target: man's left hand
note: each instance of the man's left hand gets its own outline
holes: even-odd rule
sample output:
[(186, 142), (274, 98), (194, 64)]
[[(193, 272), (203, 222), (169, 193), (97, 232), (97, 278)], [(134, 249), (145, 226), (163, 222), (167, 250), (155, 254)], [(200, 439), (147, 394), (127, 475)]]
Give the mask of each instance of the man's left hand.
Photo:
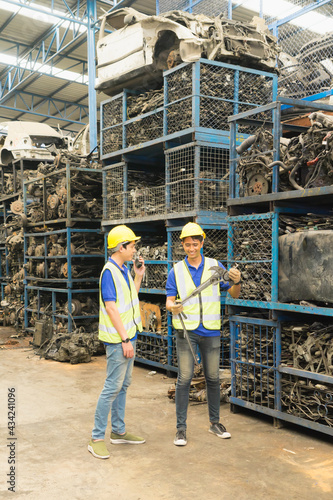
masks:
[(142, 256), (141, 257), (140, 255), (139, 260), (142, 264), (140, 268), (136, 267), (135, 263), (135, 259), (134, 261), (133, 259), (134, 269), (135, 274), (142, 277), (145, 271), (145, 267), (144, 260)]

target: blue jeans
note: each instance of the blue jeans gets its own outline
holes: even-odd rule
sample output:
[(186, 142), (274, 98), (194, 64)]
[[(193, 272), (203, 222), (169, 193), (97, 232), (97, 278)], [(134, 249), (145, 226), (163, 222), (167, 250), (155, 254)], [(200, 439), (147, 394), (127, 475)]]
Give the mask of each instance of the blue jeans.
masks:
[[(123, 354), (122, 344), (106, 345), (107, 370), (107, 374), (104, 386), (98, 400), (95, 415), (95, 422), (92, 434), (92, 439), (104, 439), (106, 429), (108, 421), (108, 416), (111, 409), (111, 428), (113, 433), (122, 434), (125, 432), (125, 424), (124, 419), (125, 415), (126, 393), (131, 381), (134, 362), (134, 358), (126, 358)], [(135, 352), (136, 344), (136, 340), (131, 341)]]
[[(189, 331), (189, 335), (194, 352), (196, 352), (198, 346), (201, 357), (206, 384), (207, 395), (209, 414), (210, 423), (218, 423), (220, 418), (220, 392), (219, 369), (220, 347), (220, 337), (217, 336), (211, 337), (202, 336)], [(175, 401), (176, 405), (177, 429), (186, 429), (187, 412), (189, 400), (189, 391), (194, 369), (194, 360), (187, 342), (183, 336), (183, 332), (176, 332), (176, 340), (178, 364), (178, 377), (176, 385)]]

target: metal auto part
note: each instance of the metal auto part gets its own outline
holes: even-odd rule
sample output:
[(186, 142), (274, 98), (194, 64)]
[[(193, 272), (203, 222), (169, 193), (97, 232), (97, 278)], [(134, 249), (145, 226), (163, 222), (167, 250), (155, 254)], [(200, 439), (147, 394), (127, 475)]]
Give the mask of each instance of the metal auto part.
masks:
[[(162, 71), (181, 62), (193, 62), (205, 57), (211, 60), (221, 60), (225, 62), (237, 62), (242, 65), (273, 71), (275, 70), (275, 61), (278, 50), (276, 38), (272, 36), (262, 20), (256, 17), (251, 23), (234, 21), (221, 17), (209, 17), (202, 14), (198, 15), (180, 11), (171, 11), (158, 16), (147, 16), (127, 7), (104, 14), (102, 18), (99, 40), (97, 44), (98, 74), (96, 88), (112, 96), (124, 88), (157, 88), (161, 83)], [(106, 23), (117, 30), (109, 34), (105, 34)]]

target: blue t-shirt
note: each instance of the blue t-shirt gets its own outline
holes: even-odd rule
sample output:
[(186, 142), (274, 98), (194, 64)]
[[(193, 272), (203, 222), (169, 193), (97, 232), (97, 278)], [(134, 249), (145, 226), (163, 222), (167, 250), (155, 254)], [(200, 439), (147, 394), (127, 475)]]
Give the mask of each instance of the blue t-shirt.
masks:
[[(104, 302), (109, 301), (116, 302), (117, 296), (115, 284), (110, 270), (106, 269), (103, 274), (101, 282), (101, 294)], [(111, 258), (109, 258), (108, 261), (113, 263), (121, 272), (124, 277), (129, 288), (130, 288), (129, 275), (129, 270), (125, 264), (121, 267)], [(135, 340), (137, 337), (137, 332), (136, 335), (130, 340)], [(111, 345), (108, 343), (104, 342), (105, 345)]]
[[(188, 258), (186, 255), (185, 261), (189, 270), (195, 285), (197, 288), (201, 283), (201, 279), (203, 271), (204, 265), (204, 256), (198, 268), (191, 266), (188, 262)], [(167, 280), (166, 287), (166, 293), (167, 297), (177, 297), (178, 293), (175, 276), (174, 269), (172, 268), (169, 273)], [(216, 330), (209, 330), (205, 328), (201, 323), (198, 328), (190, 332), (196, 333), (203, 336), (220, 336), (220, 331)], [(230, 287), (229, 283), (220, 282), (220, 290), (228, 290)], [(218, 265), (224, 269), (226, 269), (221, 262), (218, 262)]]

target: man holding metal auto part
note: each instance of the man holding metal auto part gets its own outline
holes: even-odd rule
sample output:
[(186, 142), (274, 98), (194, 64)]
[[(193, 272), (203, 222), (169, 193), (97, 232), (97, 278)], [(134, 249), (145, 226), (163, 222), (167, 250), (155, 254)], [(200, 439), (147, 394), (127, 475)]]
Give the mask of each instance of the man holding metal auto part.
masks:
[[(175, 446), (183, 446), (187, 445), (186, 432), (186, 425), (190, 386), (194, 370), (196, 348), (199, 347), (207, 388), (207, 395), (210, 424), (210, 432), (223, 439), (230, 438), (230, 434), (220, 422), (220, 390), (219, 371), (221, 314), (220, 289), (227, 290), (233, 298), (239, 298), (241, 274), (237, 268), (231, 268), (228, 273), (222, 264), (215, 259), (204, 257), (201, 252), (206, 234), (198, 224), (190, 222), (183, 227), (180, 237), (186, 255), (185, 259), (175, 264), (168, 276), (166, 287), (167, 296), (166, 309), (173, 313), (173, 326), (176, 330), (176, 342), (178, 362), (178, 375), (175, 398), (176, 405), (177, 431), (174, 441)], [(221, 277), (230, 281), (221, 282)], [(233, 285), (228, 284), (233, 280)]]
[(132, 261), (135, 253), (135, 243), (139, 239), (129, 227), (122, 225), (113, 228), (108, 234), (107, 245), (111, 255), (103, 269), (100, 278), (99, 338), (106, 346), (107, 374), (103, 389), (99, 397), (95, 414), (95, 422), (91, 439), (88, 445), (88, 451), (98, 458), (106, 459), (110, 456), (105, 444), (104, 439), (109, 414), (111, 409), (111, 436), (110, 440), (112, 444), (141, 444), (145, 442), (144, 438), (125, 432), (124, 418), (125, 414), (126, 392), (131, 382), (135, 353), (137, 333), (142, 331), (138, 294), (145, 269), (143, 258), (139, 257), (134, 263), (135, 280), (133, 280), (125, 262)]

